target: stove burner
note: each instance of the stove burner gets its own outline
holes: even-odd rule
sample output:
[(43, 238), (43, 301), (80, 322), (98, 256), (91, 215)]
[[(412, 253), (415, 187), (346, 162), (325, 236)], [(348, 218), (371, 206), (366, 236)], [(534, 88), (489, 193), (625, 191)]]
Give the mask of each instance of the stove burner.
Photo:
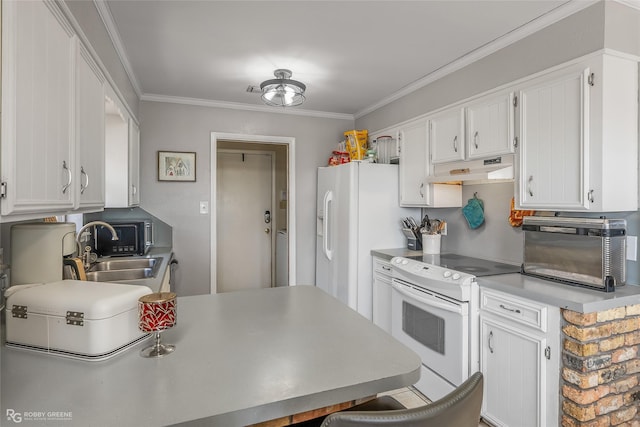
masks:
[(478, 266), (474, 266), (456, 265), (457, 266), (451, 268), (454, 268), (460, 271), (472, 274), (475, 273), (482, 273), (490, 271), (488, 268)]

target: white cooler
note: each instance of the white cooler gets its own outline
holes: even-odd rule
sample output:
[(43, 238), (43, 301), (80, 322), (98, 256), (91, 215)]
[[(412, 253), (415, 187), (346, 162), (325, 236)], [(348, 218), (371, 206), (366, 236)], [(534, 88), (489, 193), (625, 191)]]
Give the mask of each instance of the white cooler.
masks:
[(138, 300), (141, 296), (153, 293), (149, 287), (136, 285), (69, 280), (65, 280), (44, 284), (11, 286), (6, 292), (6, 346), (23, 348), (88, 360), (102, 360), (115, 355), (145, 338), (147, 335), (138, 329)]

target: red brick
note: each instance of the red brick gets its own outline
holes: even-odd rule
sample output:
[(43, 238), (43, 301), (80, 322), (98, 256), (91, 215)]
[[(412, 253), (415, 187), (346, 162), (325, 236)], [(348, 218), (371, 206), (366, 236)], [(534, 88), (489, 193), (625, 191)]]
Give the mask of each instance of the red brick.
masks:
[(587, 327), (577, 327), (573, 325), (566, 325), (563, 329), (564, 334), (579, 341), (589, 341), (599, 339), (606, 338), (612, 335), (612, 323), (607, 323), (595, 326)]
[(596, 410), (595, 405), (583, 406), (579, 406), (568, 400), (563, 400), (562, 405), (562, 409), (563, 413), (569, 415), (577, 420), (582, 422), (592, 420), (596, 418)]
[(610, 392), (609, 386), (604, 385), (589, 389), (585, 390), (566, 385), (562, 385), (562, 395), (567, 398), (576, 403), (581, 405), (585, 405), (593, 403), (600, 400), (603, 397), (609, 394)]
[(580, 388), (585, 389), (597, 386), (600, 383), (599, 380), (600, 377), (598, 372), (582, 373), (576, 371), (565, 367), (562, 370), (562, 375), (563, 379), (567, 382), (575, 385)]
[(625, 337), (625, 345), (629, 346), (634, 345), (640, 344), (640, 330), (638, 331), (630, 332), (624, 335)]
[(621, 395), (610, 395), (599, 400), (595, 405), (595, 414), (598, 415), (608, 414), (618, 410), (624, 406), (624, 397)]
[(620, 334), (635, 331), (640, 329), (640, 317), (635, 318), (626, 318), (623, 320), (614, 321), (610, 323), (611, 327), (611, 334)]
[(602, 352), (607, 352), (625, 346), (625, 335), (616, 335), (610, 338), (601, 340), (599, 343), (599, 350)]
[(595, 324), (597, 320), (597, 313), (580, 313), (569, 310), (563, 309), (562, 314), (563, 318), (568, 322), (580, 326), (587, 326)]
[[(609, 384), (610, 389), (611, 393), (615, 393), (617, 394), (622, 393), (626, 393), (628, 392), (638, 385), (639, 380), (638, 376), (630, 375), (632, 376), (626, 376), (616, 381)], [(627, 397), (625, 394), (625, 405), (629, 403), (627, 401)]]
[(611, 420), (611, 425), (615, 426), (631, 420), (635, 417), (638, 411), (637, 407), (632, 406), (630, 407), (625, 407), (625, 408), (610, 414)]
[(562, 420), (562, 427), (609, 427), (611, 424), (610, 419), (608, 415), (602, 416), (590, 421), (580, 422), (568, 416), (563, 415)]
[(626, 312), (627, 316), (640, 315), (640, 304), (636, 304), (636, 305), (627, 306), (626, 308)]
[[(585, 343), (569, 339), (565, 339), (563, 345), (564, 349), (569, 352), (578, 356), (589, 356), (597, 354), (600, 350), (599, 347), (598, 342)], [(624, 337), (620, 336), (623, 342), (624, 344)]]
[(617, 380), (623, 377), (627, 374), (627, 369), (626, 364), (620, 364), (618, 365), (614, 365), (602, 370), (598, 371), (599, 376), (601, 384), (605, 383), (609, 383)]
[(640, 373), (640, 359), (634, 359), (629, 361), (624, 365), (627, 373), (629, 374), (633, 374)]
[(631, 360), (637, 358), (638, 354), (638, 347), (625, 347), (612, 353), (612, 363), (617, 363), (626, 361)]
[(596, 313), (597, 322), (605, 322), (626, 317), (626, 307), (619, 307)]

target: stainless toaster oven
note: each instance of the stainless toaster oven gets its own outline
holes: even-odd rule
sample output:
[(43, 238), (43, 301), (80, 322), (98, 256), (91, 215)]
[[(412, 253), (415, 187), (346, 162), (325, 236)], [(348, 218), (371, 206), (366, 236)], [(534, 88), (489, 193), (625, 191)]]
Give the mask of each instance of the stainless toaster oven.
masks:
[(145, 220), (143, 221), (111, 222), (108, 223), (115, 229), (118, 236), (118, 240), (112, 240), (112, 233), (105, 227), (100, 225), (96, 226), (95, 237), (94, 241), (95, 247), (95, 251), (98, 256), (118, 256), (145, 255), (153, 244), (153, 225), (151, 221)]
[(615, 286), (624, 285), (626, 278), (626, 221), (622, 219), (546, 217), (529, 216), (524, 218), (522, 227), (524, 236), (524, 258), (522, 273), (576, 285), (591, 287), (608, 292), (614, 291)]

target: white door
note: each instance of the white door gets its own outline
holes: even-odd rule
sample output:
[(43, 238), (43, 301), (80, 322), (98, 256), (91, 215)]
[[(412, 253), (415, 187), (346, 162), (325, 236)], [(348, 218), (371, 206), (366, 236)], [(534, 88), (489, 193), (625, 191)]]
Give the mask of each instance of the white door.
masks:
[(268, 288), (272, 286), (272, 228), (273, 172), (273, 155), (266, 153), (227, 151), (217, 151), (217, 198), (216, 202), (217, 216), (217, 292), (225, 292), (246, 289)]

